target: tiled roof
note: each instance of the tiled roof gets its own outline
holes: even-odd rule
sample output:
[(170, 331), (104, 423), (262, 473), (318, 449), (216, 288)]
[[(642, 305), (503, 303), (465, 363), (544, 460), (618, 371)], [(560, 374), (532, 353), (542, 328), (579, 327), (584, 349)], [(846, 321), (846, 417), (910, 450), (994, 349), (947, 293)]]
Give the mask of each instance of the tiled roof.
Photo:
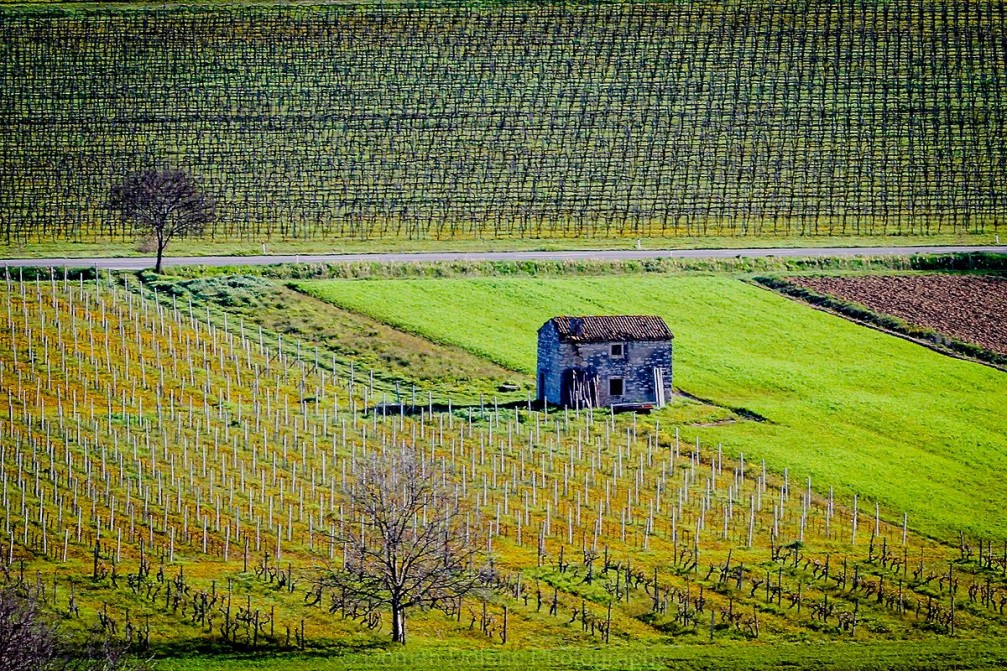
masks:
[(674, 337), (664, 320), (658, 316), (648, 316), (621, 315), (617, 316), (585, 316), (581, 317), (557, 316), (548, 321), (555, 325), (561, 342), (580, 343), (594, 343), (616, 341), (653, 341), (670, 340)]

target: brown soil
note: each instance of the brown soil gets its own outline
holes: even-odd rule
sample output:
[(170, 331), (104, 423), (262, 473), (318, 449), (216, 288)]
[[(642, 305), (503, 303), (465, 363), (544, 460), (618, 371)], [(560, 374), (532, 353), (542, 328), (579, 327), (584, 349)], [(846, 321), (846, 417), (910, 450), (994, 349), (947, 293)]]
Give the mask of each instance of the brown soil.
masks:
[(975, 344), (994, 352), (1007, 355), (1007, 279), (976, 276), (936, 275), (837, 277), (796, 277), (788, 278), (796, 285), (844, 300), (858, 302), (876, 312), (892, 315), (917, 326), (928, 328), (958, 340)]

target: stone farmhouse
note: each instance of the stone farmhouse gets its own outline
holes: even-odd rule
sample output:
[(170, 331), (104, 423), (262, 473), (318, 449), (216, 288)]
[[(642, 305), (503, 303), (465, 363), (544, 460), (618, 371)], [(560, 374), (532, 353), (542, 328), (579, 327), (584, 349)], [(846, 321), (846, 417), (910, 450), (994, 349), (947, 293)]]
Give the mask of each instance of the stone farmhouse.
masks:
[(616, 409), (645, 409), (662, 407), (672, 395), (672, 333), (662, 318), (657, 316), (557, 316), (546, 322), (538, 331), (537, 396), (539, 400), (568, 407), (612, 407)]

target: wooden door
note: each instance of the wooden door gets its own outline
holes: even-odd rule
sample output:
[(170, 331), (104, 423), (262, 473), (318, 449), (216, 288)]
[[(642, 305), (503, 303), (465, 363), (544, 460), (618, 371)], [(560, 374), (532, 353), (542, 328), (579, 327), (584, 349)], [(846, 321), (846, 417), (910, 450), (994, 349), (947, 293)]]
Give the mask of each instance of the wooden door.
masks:
[(655, 406), (662, 407), (666, 404), (665, 391), (663, 380), (663, 373), (662, 369), (658, 367), (653, 368)]

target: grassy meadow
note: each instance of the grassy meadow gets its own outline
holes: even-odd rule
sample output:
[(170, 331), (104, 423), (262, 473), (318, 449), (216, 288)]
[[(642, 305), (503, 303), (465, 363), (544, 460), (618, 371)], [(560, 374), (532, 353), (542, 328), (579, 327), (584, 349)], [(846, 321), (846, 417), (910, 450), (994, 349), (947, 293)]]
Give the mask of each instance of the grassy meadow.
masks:
[(947, 535), (960, 531), (1005, 536), (1007, 525), (998, 514), (1007, 488), (1007, 439), (1002, 431), (1005, 387), (1002, 373), (977, 364), (951, 359), (905, 341), (861, 327), (727, 276), (669, 276), (659, 277), (365, 281), (301, 282), (298, 287), (310, 294), (442, 343), (461, 347), (501, 365), (531, 375), (535, 364), (535, 329), (555, 314), (655, 313), (664, 316), (675, 334), (675, 386), (688, 393), (726, 407), (748, 410), (765, 419), (692, 428), (705, 441), (721, 441), (729, 450), (764, 459), (778, 472), (786, 466), (793, 477), (811, 477), (815, 484), (880, 502), (890, 516), (907, 512), (912, 526), (928, 533)]

